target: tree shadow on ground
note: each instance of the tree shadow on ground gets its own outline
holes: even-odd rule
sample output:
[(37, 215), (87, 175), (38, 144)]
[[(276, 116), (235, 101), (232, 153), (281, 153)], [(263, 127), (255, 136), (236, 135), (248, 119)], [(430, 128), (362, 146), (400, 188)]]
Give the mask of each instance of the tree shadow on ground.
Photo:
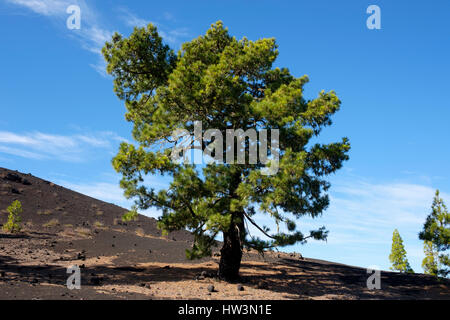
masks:
[[(381, 290), (371, 290), (367, 289), (366, 281), (369, 276), (364, 269), (341, 265), (284, 259), (277, 263), (255, 263), (247, 261), (242, 263), (242, 283), (249, 286), (255, 287), (262, 282), (268, 287), (264, 289), (283, 294), (285, 298), (298, 299), (323, 298), (332, 299), (337, 298), (355, 299), (450, 299), (450, 282), (439, 282), (432, 277), (421, 275), (407, 275), (390, 272), (381, 272)], [(179, 265), (162, 267), (158, 266), (135, 267), (131, 266), (94, 266), (81, 268), (82, 286), (111, 285), (134, 285), (139, 286), (146, 283), (173, 282), (192, 280), (203, 271), (211, 273), (217, 270), (212, 263), (211, 266), (194, 266), (184, 267)], [(6, 273), (3, 280), (13, 279), (33, 283), (45, 283), (65, 285), (68, 277), (66, 268), (59, 266), (23, 266), (15, 264), (13, 260), (0, 255), (0, 272)], [(426, 291), (432, 285), (432, 289)], [(441, 290), (436, 291), (439, 286)]]

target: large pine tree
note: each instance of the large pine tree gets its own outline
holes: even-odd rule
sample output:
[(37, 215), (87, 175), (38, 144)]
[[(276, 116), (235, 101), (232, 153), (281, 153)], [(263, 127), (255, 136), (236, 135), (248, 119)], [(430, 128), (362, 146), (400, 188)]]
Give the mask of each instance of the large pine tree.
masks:
[(392, 265), (390, 268), (392, 270), (408, 273), (412, 273), (414, 272), (410, 266), (409, 262), (406, 256), (406, 251), (403, 244), (403, 241), (397, 229), (395, 229), (393, 233), (392, 242), (391, 254), (389, 256), (390, 261)]
[(424, 251), (425, 257), (422, 262), (422, 266), (424, 270), (424, 273), (436, 276), (438, 275), (439, 265), (439, 260), (437, 252), (434, 245), (431, 241), (424, 241)]
[(443, 200), (439, 195), (439, 190), (437, 190), (432, 204), (432, 212), (427, 217), (423, 229), (419, 234), (420, 239), (431, 242), (433, 247), (439, 255), (438, 260), (439, 267), (436, 273), (440, 276), (447, 277), (450, 272), (450, 260), (448, 251), (450, 247), (450, 214)]
[[(136, 198), (137, 207), (143, 210), (152, 206), (162, 209), (159, 225), (165, 232), (186, 228), (194, 234), (195, 240), (192, 249), (187, 252), (189, 258), (196, 258), (211, 254), (211, 248), (219, 234), (224, 235), (218, 274), (226, 280), (238, 277), (243, 247), (263, 249), (306, 242), (307, 238), (326, 239), (327, 231), (322, 227), (303, 234), (286, 214), (290, 213), (296, 218), (305, 216), (318, 217), (330, 203), (326, 191), (331, 187), (326, 177), (340, 169), (344, 161), (348, 159), (349, 143), (347, 139), (328, 144), (313, 142), (325, 126), (332, 125), (331, 116), (339, 110), (341, 102), (333, 91), (319, 93), (317, 98), (310, 100), (304, 99), (304, 87), (308, 80), (307, 76), (295, 77), (285, 68), (273, 68), (278, 53), (274, 38), (251, 41), (246, 38), (239, 40), (231, 36), (221, 22), (217, 22), (203, 35), (183, 44), (177, 55), (164, 43), (151, 23), (145, 28), (136, 28), (127, 39), (116, 33), (103, 49), (108, 71), (114, 78), (114, 89), (118, 97), (124, 101), (127, 109), (126, 119), (134, 124), (133, 136), (137, 144), (122, 143), (112, 165), (123, 175), (121, 183), (127, 197)], [(172, 134), (175, 129), (183, 129), (193, 136), (196, 122), (202, 123), (203, 146), (209, 146), (214, 140), (206, 138), (205, 132), (210, 129), (220, 130), (224, 138), (228, 129), (279, 130), (279, 165), (275, 174), (267, 175), (266, 171), (274, 162), (240, 163), (234, 161), (223, 163), (212, 162), (202, 166), (172, 162), (170, 156), (175, 144)], [(155, 174), (168, 175), (174, 178), (168, 189), (157, 192), (145, 183), (145, 176)], [(277, 224), (285, 224), (287, 232), (274, 232), (257, 224), (253, 217), (257, 213), (269, 214)], [(248, 225), (253, 225), (267, 236), (267, 240), (251, 237), (248, 232)], [(214, 150), (227, 155), (226, 145)]]

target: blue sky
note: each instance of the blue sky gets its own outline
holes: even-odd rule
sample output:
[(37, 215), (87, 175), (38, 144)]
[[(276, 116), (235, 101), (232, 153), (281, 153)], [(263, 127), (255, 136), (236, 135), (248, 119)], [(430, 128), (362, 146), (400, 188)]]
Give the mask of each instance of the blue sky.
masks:
[[(115, 30), (127, 36), (134, 26), (154, 22), (167, 42), (177, 51), (182, 43), (204, 33), (214, 21), (222, 20), (234, 36), (251, 38), (276, 37), (280, 53), (276, 65), (289, 67), (295, 76), (306, 74), (311, 78), (306, 90), (307, 97), (312, 98), (321, 90), (335, 90), (342, 101), (342, 109), (334, 118), (334, 125), (325, 130), (321, 139), (333, 142), (343, 136), (348, 136), (352, 144), (350, 159), (339, 173), (331, 177), (330, 206), (320, 219), (301, 219), (299, 225), (304, 231), (324, 224), (330, 231), (328, 243), (311, 242), (306, 245), (287, 248), (307, 256), (366, 267), (374, 264), (387, 270), (393, 228), (398, 228), (405, 244), (412, 267), (421, 273), (422, 243), (416, 238), (430, 209), (435, 188), (440, 189), (444, 199), (450, 206), (450, 178), (448, 166), (450, 156), (448, 120), (450, 116), (449, 84), (450, 28), (448, 22), (450, 14), (450, 2), (446, 1), (278, 1), (87, 1), (65, 0), (0, 0), (1, 68), (0, 166), (28, 172), (98, 198), (124, 206), (129, 206), (118, 186), (119, 177), (111, 167), (110, 161), (122, 140), (131, 140), (130, 125), (124, 119), (124, 107), (112, 92), (112, 79), (105, 75), (104, 66), (99, 50)], [(77, 3), (81, 8), (81, 30), (69, 30), (66, 26), (66, 7)], [(370, 30), (366, 27), (367, 7), (374, 4), (381, 8), (381, 30)], [(150, 184), (163, 186), (168, 182), (154, 176)], [(146, 214), (156, 216), (159, 212), (152, 210)], [(257, 221), (270, 224), (264, 216)]]

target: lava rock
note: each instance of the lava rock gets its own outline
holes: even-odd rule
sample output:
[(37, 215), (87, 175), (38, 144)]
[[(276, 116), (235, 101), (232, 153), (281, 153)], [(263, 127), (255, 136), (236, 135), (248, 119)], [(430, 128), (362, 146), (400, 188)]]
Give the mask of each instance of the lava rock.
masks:
[(104, 280), (102, 279), (104, 278), (95, 276), (90, 279), (90, 283), (93, 285), (101, 285), (101, 282)]
[(14, 182), (21, 182), (22, 180), (22, 179), (18, 174), (12, 173), (8, 173), (4, 178), (7, 180)]
[(267, 289), (268, 287), (267, 283), (263, 281), (259, 281), (257, 284), (257, 288), (260, 289)]

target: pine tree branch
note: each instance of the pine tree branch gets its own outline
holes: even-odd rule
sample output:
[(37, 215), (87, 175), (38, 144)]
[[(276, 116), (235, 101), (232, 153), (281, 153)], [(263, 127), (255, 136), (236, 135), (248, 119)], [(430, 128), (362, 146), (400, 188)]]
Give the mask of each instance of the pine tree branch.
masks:
[(276, 240), (276, 238), (270, 235), (266, 232), (258, 225), (254, 221), (254, 220), (249, 217), (245, 212), (244, 210), (243, 212), (244, 216), (259, 230), (265, 235), (270, 238)]

